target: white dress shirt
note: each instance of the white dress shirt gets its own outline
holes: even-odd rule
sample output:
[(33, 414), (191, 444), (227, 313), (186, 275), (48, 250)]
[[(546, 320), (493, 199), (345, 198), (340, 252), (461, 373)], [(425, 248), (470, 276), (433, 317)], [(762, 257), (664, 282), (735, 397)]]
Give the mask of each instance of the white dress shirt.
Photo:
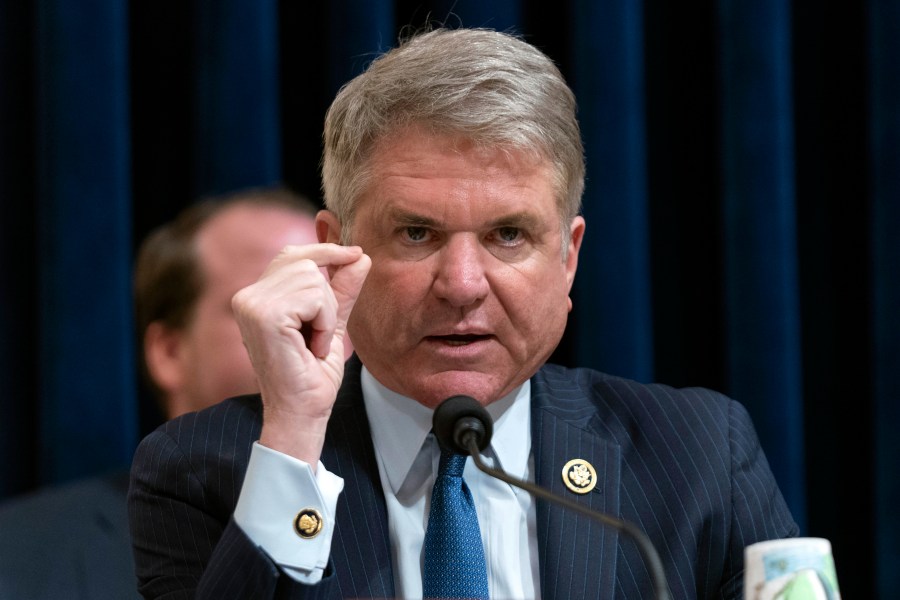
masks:
[[(394, 573), (395, 595), (404, 598), (422, 598), (423, 544), (430, 506), (431, 491), (438, 472), (440, 448), (431, 430), (433, 410), (384, 388), (363, 368), (361, 383), (387, 507)], [(463, 475), (475, 502), (487, 565), (488, 584), (491, 598), (506, 599), (537, 598), (540, 590), (534, 501), (530, 494), (480, 472), (469, 458)], [(486, 407), (494, 420), (494, 433), (484, 460), (491, 466), (499, 466), (515, 477), (533, 481), (533, 463), (531, 459), (530, 398), (530, 382), (526, 382), (512, 393)]]
[[(337, 498), (343, 487), (343, 480), (327, 471), (321, 461), (314, 475), (308, 464), (254, 443), (248, 468), (234, 516), (236, 523), (294, 579), (311, 584), (320, 580), (329, 556)], [(385, 388), (364, 367), (360, 379), (387, 508), (396, 597), (403, 598), (422, 598), (423, 544), (432, 487), (438, 471), (440, 450), (431, 430), (432, 410)], [(463, 475), (472, 494), (478, 516), (486, 559), (490, 597), (508, 599), (540, 597), (535, 505), (531, 495), (480, 472), (469, 459)], [(531, 455), (530, 382), (526, 382), (515, 391), (486, 407), (494, 420), (494, 434), (484, 459), (489, 465), (501, 467), (515, 477), (533, 481), (533, 459)], [(290, 526), (299, 508), (313, 507), (324, 515), (325, 527), (314, 540), (304, 540), (295, 534)]]

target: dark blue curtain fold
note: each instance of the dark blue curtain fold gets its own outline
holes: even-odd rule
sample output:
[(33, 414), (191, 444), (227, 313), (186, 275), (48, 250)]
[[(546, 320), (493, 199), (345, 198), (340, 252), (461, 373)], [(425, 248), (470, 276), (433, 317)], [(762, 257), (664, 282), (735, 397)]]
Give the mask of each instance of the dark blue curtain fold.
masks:
[(127, 2), (110, 0), (81, 3), (49, 0), (39, 3), (36, 24), (36, 108), (34, 133), (36, 144), (37, 241), (33, 248), (22, 248), (23, 256), (35, 251), (38, 276), (38, 316), (34, 328), (39, 339), (37, 401), (40, 417), (38, 453), (40, 480), (46, 483), (62, 481), (128, 465), (136, 439), (134, 376), (132, 351), (130, 286), (131, 228)]
[(519, 0), (496, 0), (492, 2), (485, 2), (481, 0), (436, 0), (430, 7), (431, 18), (438, 23), (450, 27), (462, 26), (520, 32), (523, 21), (523, 3)]
[(900, 497), (900, 479), (898, 475), (900, 444), (897, 427), (900, 422), (900, 274), (900, 242), (897, 235), (900, 230), (900, 85), (900, 64), (896, 59), (900, 54), (900, 1), (876, 0), (872, 4), (868, 25), (871, 29), (871, 42), (868, 49), (872, 75), (870, 136), (872, 157), (871, 180), (873, 207), (870, 224), (872, 231), (871, 255), (874, 283), (871, 327), (874, 332), (874, 362), (873, 366), (875, 406), (873, 427), (875, 440), (875, 519), (877, 526), (875, 555), (877, 563), (877, 588), (888, 598), (888, 593), (900, 589), (900, 571), (896, 568), (900, 561), (900, 513), (897, 508)]
[[(0, 1), (0, 367), (0, 497), (128, 465), (147, 399), (138, 394), (129, 279), (133, 249), (145, 233), (203, 195), (282, 181), (316, 200), (323, 114), (335, 92), (402, 35), (429, 22), (517, 31), (553, 56), (577, 93), (588, 166), (584, 211), (588, 226), (573, 294), (575, 310), (555, 360), (647, 381), (713, 387), (747, 405), (782, 489), (805, 534), (831, 538), (844, 597), (889, 597), (898, 586), (900, 469), (900, 288), (900, 46), (900, 0), (868, 0), (851, 9), (772, 0), (720, 0), (679, 5), (661, 0), (564, 0), (550, 7), (538, 0), (339, 0), (320, 4), (279, 0), (201, 0), (175, 5), (108, 0)], [(141, 430), (157, 423), (143, 416)]]
[(599, 3), (586, 0), (574, 3), (571, 38), (572, 70), (570, 78), (580, 105), (579, 114), (587, 159), (587, 173), (583, 212), (587, 223), (583, 252), (574, 292), (577, 327), (574, 333), (578, 363), (646, 382), (654, 379), (653, 327), (648, 236), (646, 142), (644, 87), (643, 24), (641, 4), (624, 0)]
[[(327, 81), (328, 97), (332, 99), (342, 85), (364, 70), (373, 59), (396, 44), (395, 14), (392, 2), (372, 2), (364, 0), (347, 0), (343, 2), (328, 2), (327, 21), (328, 33), (326, 50), (329, 75)], [(304, 48), (304, 59), (318, 61), (318, 57), (308, 55), (308, 49)]]
[(793, 115), (791, 80), (791, 14), (788, 6), (778, 0), (747, 1), (720, 0), (721, 83), (724, 267), (727, 339), (728, 392), (745, 404), (753, 417), (763, 446), (773, 458), (772, 468), (795, 517), (805, 531), (804, 436), (795, 201)]
[(247, 187), (277, 183), (282, 180), (278, 11), (277, 0), (195, 0), (195, 31), (193, 59), (194, 74), (193, 103), (194, 125), (193, 148), (194, 196), (214, 194)]

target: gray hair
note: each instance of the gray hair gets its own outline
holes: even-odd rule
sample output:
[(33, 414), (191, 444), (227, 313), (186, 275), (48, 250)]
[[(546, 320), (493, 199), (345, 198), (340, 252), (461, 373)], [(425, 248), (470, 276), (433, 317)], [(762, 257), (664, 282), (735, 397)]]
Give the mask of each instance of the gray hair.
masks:
[(437, 133), (460, 135), (482, 146), (522, 151), (553, 164), (554, 185), (564, 237), (568, 239), (568, 224), (580, 211), (585, 169), (574, 95), (551, 59), (529, 43), (509, 34), (483, 29), (438, 29), (414, 36), (373, 61), (366, 71), (346, 84), (337, 95), (325, 118), (322, 176), (325, 205), (343, 225), (344, 241), (348, 241), (356, 203), (369, 178), (369, 161), (375, 144), (387, 135), (409, 125), (422, 125)]

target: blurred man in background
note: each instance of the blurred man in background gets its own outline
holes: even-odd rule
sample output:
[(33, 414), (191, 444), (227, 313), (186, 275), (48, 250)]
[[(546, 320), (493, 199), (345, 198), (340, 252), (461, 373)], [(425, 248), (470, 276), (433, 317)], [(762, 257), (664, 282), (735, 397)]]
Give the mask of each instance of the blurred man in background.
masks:
[(281, 189), (240, 193), (222, 200), (204, 202), (187, 209), (175, 222), (149, 235), (138, 255), (135, 272), (136, 320), (143, 339), (144, 364), (168, 418), (203, 408), (230, 396), (252, 393), (258, 390), (255, 376), (232, 314), (231, 298), (239, 289), (256, 281), (273, 257), (285, 246), (315, 243), (315, 206)]
[[(185, 209), (176, 219), (152, 232), (142, 243), (135, 263), (134, 286), (137, 329), (143, 354), (145, 374), (155, 392), (162, 416), (168, 419), (212, 405), (226, 397), (255, 392), (258, 385), (231, 310), (231, 297), (236, 291), (254, 282), (283, 247), (316, 242), (314, 219), (318, 207), (282, 188), (248, 190), (202, 201)], [(0, 598), (58, 599), (121, 598), (138, 597), (126, 513), (127, 471), (81, 481), (17, 498), (0, 505)]]

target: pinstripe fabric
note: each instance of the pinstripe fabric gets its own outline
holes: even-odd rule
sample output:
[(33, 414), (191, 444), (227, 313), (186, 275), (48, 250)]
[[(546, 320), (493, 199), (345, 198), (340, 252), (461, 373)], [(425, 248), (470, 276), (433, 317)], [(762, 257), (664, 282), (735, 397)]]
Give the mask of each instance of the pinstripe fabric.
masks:
[[(797, 531), (765, 461), (746, 412), (739, 404), (703, 389), (676, 390), (662, 386), (646, 386), (594, 372), (546, 366), (532, 381), (532, 422), (537, 483), (566, 495), (561, 476), (563, 464), (571, 458), (586, 458), (597, 469), (599, 482), (593, 492), (573, 499), (636, 523), (648, 534), (662, 556), (673, 598), (740, 598), (744, 546), (754, 541), (796, 535)], [(261, 418), (258, 396), (231, 399), (212, 408), (170, 422), (143, 440), (135, 457), (128, 505), (141, 593), (152, 598), (313, 598), (392, 597), (393, 587), (386, 510), (359, 385), (360, 363), (354, 358), (348, 362), (343, 385), (332, 414), (322, 459), (331, 471), (344, 478), (345, 486), (338, 503), (330, 564), (318, 586), (301, 586), (279, 573), (273, 562), (253, 545), (231, 519), (253, 441), (259, 438)], [(648, 598), (650, 579), (635, 545), (593, 522), (538, 500), (538, 533), (544, 599)]]
[(334, 598), (386, 598), (394, 595), (386, 506), (360, 387), (361, 364), (355, 356), (347, 363), (343, 384), (331, 417), (321, 460), (331, 471), (344, 479), (344, 489), (338, 502), (331, 558), (335, 573)]
[(359, 385), (360, 363), (355, 358), (346, 364), (345, 381), (332, 412), (322, 458), (328, 469), (344, 478), (345, 488), (338, 501), (330, 565), (318, 586), (302, 586), (280, 573), (274, 563), (249, 540), (231, 518), (247, 466), (252, 443), (260, 437), (261, 411), (258, 395), (228, 400), (207, 410), (185, 416), (165, 424), (141, 443), (134, 460), (129, 498), (129, 512), (140, 591), (147, 598), (213, 598), (217, 599), (391, 597), (393, 592), (386, 510)]
[[(588, 505), (637, 524), (650, 537), (661, 557), (673, 598), (742, 598), (743, 547), (758, 540), (794, 536), (799, 533), (764, 458), (748, 415), (741, 405), (707, 389), (678, 390), (658, 385), (648, 386), (586, 370), (569, 370), (547, 365), (532, 379), (532, 421), (537, 483)], [(635, 544), (581, 517), (538, 501), (538, 529), (543, 598), (651, 598), (650, 576)], [(598, 486), (584, 497), (568, 492), (562, 483), (562, 466), (575, 457), (589, 460), (598, 471)]]

